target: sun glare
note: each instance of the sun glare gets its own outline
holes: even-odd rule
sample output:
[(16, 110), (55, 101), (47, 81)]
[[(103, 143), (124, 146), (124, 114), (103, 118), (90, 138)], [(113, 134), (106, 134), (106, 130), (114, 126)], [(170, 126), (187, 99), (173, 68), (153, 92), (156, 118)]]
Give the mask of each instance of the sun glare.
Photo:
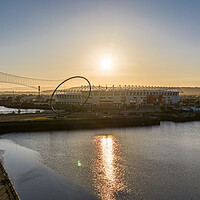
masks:
[(107, 70), (111, 68), (112, 64), (112, 61), (109, 59), (105, 59), (103, 60), (102, 60), (101, 64), (102, 68)]

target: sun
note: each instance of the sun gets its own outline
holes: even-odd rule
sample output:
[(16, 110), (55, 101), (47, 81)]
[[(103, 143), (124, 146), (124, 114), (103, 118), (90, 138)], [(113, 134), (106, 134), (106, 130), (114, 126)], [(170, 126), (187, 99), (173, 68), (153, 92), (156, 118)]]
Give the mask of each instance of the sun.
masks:
[(112, 66), (112, 60), (110, 59), (103, 59), (101, 62), (101, 67), (104, 69), (109, 70)]

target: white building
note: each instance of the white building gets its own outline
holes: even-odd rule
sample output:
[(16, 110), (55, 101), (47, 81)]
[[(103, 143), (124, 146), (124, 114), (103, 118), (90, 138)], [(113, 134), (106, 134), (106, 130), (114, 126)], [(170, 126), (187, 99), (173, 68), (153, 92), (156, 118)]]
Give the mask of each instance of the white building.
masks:
[[(119, 87), (111, 86), (113, 87), (92, 86), (91, 94), (86, 104), (91, 104), (95, 106), (115, 106), (119, 107), (125, 104), (126, 105), (134, 104), (135, 105), (143, 105), (152, 104), (156, 105), (161, 104), (174, 104), (179, 102), (179, 93), (182, 92), (180, 88), (174, 87), (164, 87), (142, 86), (123, 86), (117, 86)], [(60, 90), (56, 92), (56, 96), (55, 101), (64, 104), (70, 104), (77, 105), (82, 103), (87, 97), (89, 93), (89, 86), (82, 86), (80, 87), (72, 88), (65, 90)]]

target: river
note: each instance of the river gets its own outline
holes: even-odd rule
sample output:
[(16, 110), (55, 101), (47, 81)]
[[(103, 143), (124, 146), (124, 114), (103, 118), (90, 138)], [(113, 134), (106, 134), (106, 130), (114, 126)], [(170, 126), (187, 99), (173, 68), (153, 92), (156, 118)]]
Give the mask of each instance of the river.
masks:
[(124, 199), (131, 199), (176, 200), (200, 199), (200, 122), (179, 123), (167, 122), (162, 122), (160, 126), (129, 128), (95, 130), (48, 132), (26, 133), (13, 133), (0, 136), (0, 156), (14, 185), (22, 200), (43, 199), (53, 200), (66, 199), (101, 199), (105, 200)]
[(33, 113), (40, 112), (44, 112), (43, 110), (39, 109), (24, 109), (12, 108), (8, 108), (4, 106), (0, 106), (0, 114), (20, 114)]

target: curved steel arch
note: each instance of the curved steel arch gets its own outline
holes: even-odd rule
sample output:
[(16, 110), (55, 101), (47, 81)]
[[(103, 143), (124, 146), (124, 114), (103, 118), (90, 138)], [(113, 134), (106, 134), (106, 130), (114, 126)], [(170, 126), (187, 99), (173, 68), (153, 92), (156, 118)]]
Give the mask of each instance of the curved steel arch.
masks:
[(58, 114), (60, 113), (57, 113), (53, 106), (52, 101), (53, 103), (52, 99), (53, 101), (53, 97), (58, 88), (63, 84), (68, 81), (72, 79), (79, 78), (83, 79), (88, 82), (89, 86), (89, 92), (87, 97), (84, 102), (80, 105), (81, 106), (72, 111), (64, 114), (67, 115), (68, 115), (77, 111), (83, 107), (88, 100), (90, 96), (91, 92), (91, 85), (90, 81), (86, 78), (82, 76), (74, 76), (69, 78), (68, 78), (60, 83), (53, 92), (50, 99), (50, 104), (51, 108), (54, 113)]

